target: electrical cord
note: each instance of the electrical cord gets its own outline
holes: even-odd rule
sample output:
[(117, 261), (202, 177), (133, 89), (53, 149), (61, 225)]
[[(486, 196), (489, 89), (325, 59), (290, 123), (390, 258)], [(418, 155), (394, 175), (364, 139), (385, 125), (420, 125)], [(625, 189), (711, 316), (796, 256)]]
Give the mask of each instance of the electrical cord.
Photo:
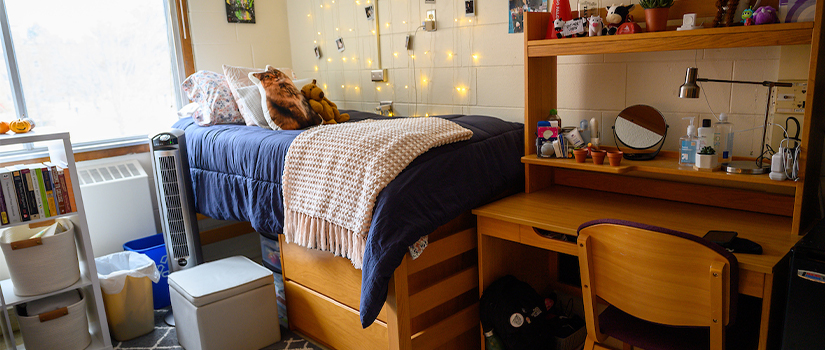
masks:
[[(418, 95), (417, 86), (417, 82), (418, 78), (416, 76), (416, 71), (414, 53), (412, 56), (409, 52), (414, 50), (407, 49), (408, 53), (408, 56), (412, 62), (413, 68), (414, 93), (415, 94), (414, 103), (414, 111), (413, 116), (417, 116), (418, 101), (417, 99)], [(421, 26), (417, 27), (412, 36), (415, 37), (418, 31), (419, 30), (425, 28), (422, 24)]]

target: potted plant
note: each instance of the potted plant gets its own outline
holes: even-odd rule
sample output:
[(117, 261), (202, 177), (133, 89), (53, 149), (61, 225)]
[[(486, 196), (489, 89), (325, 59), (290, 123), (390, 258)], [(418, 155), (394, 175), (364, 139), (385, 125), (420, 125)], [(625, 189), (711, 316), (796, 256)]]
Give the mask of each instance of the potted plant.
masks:
[(700, 150), (696, 155), (695, 162), (695, 168), (702, 169), (714, 169), (717, 165), (717, 158), (714, 149), (710, 146), (703, 146)]
[(646, 31), (651, 32), (663, 31), (666, 29), (669, 9), (673, 4), (673, 0), (640, 0), (639, 5), (645, 9), (645, 13)]

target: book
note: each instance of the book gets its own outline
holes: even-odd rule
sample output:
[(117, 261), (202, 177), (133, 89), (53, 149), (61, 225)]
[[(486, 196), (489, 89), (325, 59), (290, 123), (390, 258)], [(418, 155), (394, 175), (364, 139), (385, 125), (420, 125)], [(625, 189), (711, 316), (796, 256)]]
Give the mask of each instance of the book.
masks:
[(67, 213), (72, 212), (70, 200), (68, 193), (67, 183), (65, 177), (65, 172), (63, 167), (58, 166), (58, 170), (57, 171), (59, 180), (61, 184), (61, 187), (63, 199), (63, 206)]
[(3, 194), (3, 189), (0, 185), (0, 225), (7, 225), (11, 222), (9, 222), (9, 217), (6, 208), (5, 201), (5, 197)]
[(60, 214), (66, 214), (67, 212), (65, 208), (63, 192), (62, 187), (58, 173), (57, 166), (49, 162), (43, 163), (50, 167), (51, 175), (54, 186), (53, 188), (55, 200), (55, 204)]
[(21, 221), (25, 222), (32, 220), (29, 214), (28, 203), (29, 203), (26, 194), (25, 186), (23, 182), (23, 177), (21, 171), (15, 167), (12, 167), (12, 176), (14, 183), (14, 190), (18, 204), (20, 212)]
[(10, 223), (17, 223), (21, 222), (20, 211), (18, 204), (11, 170), (7, 168), (0, 168), (0, 185), (3, 189), (3, 196), (6, 204), (6, 208)]
[(36, 174), (32, 179), (32, 171), (27, 166), (23, 165), (18, 165), (17, 167), (21, 172), (24, 185), (24, 191), (28, 200), (29, 215), (32, 221), (41, 218), (42, 203), (39, 208), (35, 194), (34, 190), (36, 186), (33, 181), (36, 180)]
[(40, 218), (44, 219), (50, 216), (47, 210), (49, 207), (49, 203), (44, 201), (43, 200), (43, 175), (40, 171), (40, 166), (34, 164), (26, 165), (29, 169), (32, 179), (32, 188), (34, 191), (34, 199), (37, 204), (37, 212), (40, 213)]
[(42, 165), (41, 171), (43, 176), (43, 181), (45, 193), (45, 197), (48, 204), (49, 211), (53, 217), (54, 216), (59, 215), (59, 211), (57, 210), (55, 201), (53, 187), (54, 189), (54, 184), (52, 180), (51, 173), (51, 169), (44, 164), (40, 164)]
[(40, 164), (33, 164), (28, 166), (32, 173), (33, 178), (36, 177), (35, 181), (33, 185), (35, 192), (35, 196), (37, 200), (38, 204), (38, 209), (40, 212), (42, 218), (46, 218), (51, 216), (48, 207), (48, 203), (45, 197), (45, 186), (43, 182), (42, 170)]
[(76, 212), (77, 210), (76, 203), (73, 190), (73, 184), (71, 178), (71, 171), (66, 167), (64, 174), (66, 184), (66, 188), (68, 192), (68, 195), (70, 207), (70, 212)]

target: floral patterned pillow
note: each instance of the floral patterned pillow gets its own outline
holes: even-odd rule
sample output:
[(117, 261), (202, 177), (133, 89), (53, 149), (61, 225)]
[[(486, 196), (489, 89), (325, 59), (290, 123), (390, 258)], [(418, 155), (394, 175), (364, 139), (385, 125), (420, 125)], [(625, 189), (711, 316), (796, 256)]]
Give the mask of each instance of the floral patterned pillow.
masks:
[(232, 95), (228, 83), (223, 75), (208, 71), (198, 71), (190, 76), (182, 83), (182, 87), (189, 99), (199, 105), (198, 112), (192, 115), (196, 123), (201, 126), (207, 126), (219, 124), (244, 124), (244, 120)]

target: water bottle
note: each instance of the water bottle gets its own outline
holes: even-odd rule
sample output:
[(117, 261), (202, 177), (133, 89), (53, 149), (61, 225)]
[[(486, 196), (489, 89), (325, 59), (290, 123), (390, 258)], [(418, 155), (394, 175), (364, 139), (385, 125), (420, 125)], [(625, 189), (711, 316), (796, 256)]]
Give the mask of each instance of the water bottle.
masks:
[(484, 333), (485, 338), (486, 350), (506, 350), (500, 338), (494, 334), (493, 329)]

